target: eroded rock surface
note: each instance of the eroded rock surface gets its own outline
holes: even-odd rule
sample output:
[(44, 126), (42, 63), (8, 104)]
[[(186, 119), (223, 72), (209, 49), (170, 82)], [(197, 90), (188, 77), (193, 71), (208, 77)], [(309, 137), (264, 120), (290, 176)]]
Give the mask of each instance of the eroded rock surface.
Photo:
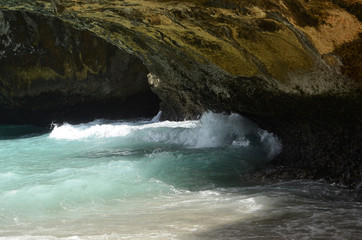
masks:
[[(134, 64), (120, 64), (125, 66), (121, 73), (126, 76), (138, 65), (136, 72), (143, 75), (134, 79), (143, 79), (146, 73), (152, 90), (160, 99), (165, 118), (175, 120), (194, 118), (206, 110), (235, 112), (248, 116), (265, 128), (274, 132), (281, 138), (284, 148), (282, 153), (272, 164), (295, 168), (304, 173), (294, 177), (322, 178), (355, 186), (361, 185), (362, 167), (361, 159), (362, 125), (361, 111), (362, 107), (361, 0), (331, 0), (314, 1), (300, 0), (228, 0), (216, 1), (210, 0), (194, 1), (138, 0), (110, 1), (60, 0), (63, 11), (56, 15), (50, 1), (0, 1), (3, 18), (0, 15), (0, 51), (1, 61), (0, 106), (17, 111), (27, 102), (18, 100), (33, 96), (50, 88), (70, 86), (77, 100), (81, 90), (89, 97), (101, 99), (116, 95), (124, 102), (130, 92), (142, 92), (146, 87), (143, 80), (140, 88), (135, 87), (137, 81), (131, 84), (132, 91), (122, 91), (126, 88), (118, 80), (110, 81), (110, 92), (103, 90), (104, 79), (112, 75), (111, 69), (117, 69), (118, 63), (110, 64), (111, 59), (122, 62), (125, 57)], [(11, 30), (13, 24), (24, 27), (26, 34), (25, 39), (33, 40), (27, 51), (41, 42), (33, 31), (47, 21), (56, 22), (64, 28), (53, 32), (65, 43), (65, 37), (75, 42), (60, 50), (45, 54), (52, 57), (40, 58), (41, 54), (31, 57), (23, 55), (22, 61), (27, 68), (16, 69), (16, 44), (7, 49), (6, 44), (12, 40), (11, 32), (21, 30)], [(94, 39), (102, 43), (107, 49), (94, 47)], [(58, 58), (71, 66), (55, 63)], [(38, 102), (29, 102), (29, 106), (39, 106)], [(120, 57), (115, 53), (117, 49), (122, 52)], [(50, 29), (58, 28), (48, 23)], [(31, 21), (27, 21), (25, 16), (30, 16)], [(69, 105), (68, 101), (63, 101), (65, 106)]]
[(148, 116), (152, 116), (156, 114), (159, 108), (159, 99), (152, 93), (147, 80), (148, 70), (139, 59), (112, 45), (88, 31), (75, 29), (75, 26), (53, 17), (45, 16), (37, 13), (17, 11), (2, 11), (3, 24), (6, 28), (0, 38), (2, 45), (0, 53), (0, 110), (0, 121), (4, 123), (21, 123), (48, 124), (53, 121), (69, 121), (73, 122), (90, 121), (96, 118), (122, 118)]

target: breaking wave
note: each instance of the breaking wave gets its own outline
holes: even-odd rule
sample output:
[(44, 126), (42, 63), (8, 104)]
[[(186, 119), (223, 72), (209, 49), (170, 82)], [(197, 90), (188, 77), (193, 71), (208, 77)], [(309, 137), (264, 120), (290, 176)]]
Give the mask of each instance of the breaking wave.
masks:
[(136, 141), (180, 145), (189, 148), (211, 148), (232, 146), (237, 147), (247, 147), (253, 142), (260, 142), (268, 151), (268, 158), (272, 158), (279, 154), (282, 148), (281, 144), (277, 137), (273, 134), (261, 129), (255, 124), (249, 120), (235, 113), (228, 115), (209, 112), (203, 114), (200, 120), (192, 121), (183, 121), (179, 122), (165, 121), (159, 122), (161, 112), (150, 121), (125, 122), (125, 121), (112, 122), (100, 120), (85, 124), (73, 125), (66, 123), (60, 126), (56, 125), (48, 137), (56, 139), (79, 140), (98, 138), (113, 138), (117, 137), (126, 139), (129, 141)]

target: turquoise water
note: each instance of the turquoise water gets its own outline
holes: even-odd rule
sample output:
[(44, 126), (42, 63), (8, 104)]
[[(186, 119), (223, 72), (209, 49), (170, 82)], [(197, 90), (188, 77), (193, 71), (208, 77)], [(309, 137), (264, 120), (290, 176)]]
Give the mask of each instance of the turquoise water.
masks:
[(297, 181), (268, 184), (247, 183), (243, 179), (243, 175), (268, 162), (282, 150), (282, 143), (272, 134), (260, 129), (253, 123), (237, 114), (226, 115), (210, 113), (204, 114), (199, 121), (169, 122), (158, 122), (159, 115), (151, 120), (136, 120), (131, 122), (99, 120), (89, 123), (74, 125), (66, 124), (44, 128), (28, 126), (0, 126), (0, 239), (312, 239), (359, 239), (362, 235), (362, 204), (354, 200), (350, 192), (340, 187), (320, 182)]

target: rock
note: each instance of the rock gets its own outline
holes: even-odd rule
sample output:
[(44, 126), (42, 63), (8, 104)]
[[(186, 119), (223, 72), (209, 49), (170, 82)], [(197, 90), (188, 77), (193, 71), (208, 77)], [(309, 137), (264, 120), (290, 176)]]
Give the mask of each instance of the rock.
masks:
[(5, 20), (3, 15), (1, 11), (0, 13), (0, 35), (6, 35), (8, 33), (9, 27), (9, 23), (6, 21)]
[(36, 13), (15, 11), (2, 11), (2, 16), (7, 19), (7, 33), (0, 37), (1, 44), (0, 55), (0, 121), (4, 123), (23, 123), (44, 124), (66, 121), (70, 122), (91, 121), (97, 118), (128, 118), (154, 116), (159, 111), (159, 101), (157, 96), (152, 93), (147, 81), (148, 70), (139, 59), (112, 45), (88, 31), (84, 30), (77, 30), (71, 25), (56, 18), (44, 16)]
[(55, 14), (62, 13), (65, 9), (66, 8), (62, 5), (61, 0), (51, 0), (52, 6)]
[[(62, 4), (68, 9), (56, 17), (50, 4), (39, 0), (30, 2), (0, 0), (5, 19), (0, 21), (3, 30), (10, 23), (10, 33), (1, 35), (0, 55), (8, 67), (0, 69), (1, 85), (0, 107), (5, 108), (17, 114), (25, 107), (29, 110), (40, 102), (31, 102), (27, 105), (25, 99), (48, 91), (52, 97), (56, 89), (64, 89), (73, 94), (70, 102), (64, 101), (64, 106), (68, 106), (72, 101), (79, 102), (81, 89), (86, 95), (95, 97), (99, 100), (112, 95), (112, 91), (119, 92), (118, 97), (123, 100), (125, 92), (116, 90), (118, 81), (112, 81), (107, 91), (100, 93), (106, 76), (110, 75), (108, 63), (117, 49), (144, 68), (142, 84), (149, 82), (142, 89), (150, 88), (160, 99), (164, 118), (178, 120), (195, 118), (206, 110), (240, 113), (254, 120), (262, 127), (276, 133), (282, 140), (285, 149), (271, 164), (279, 169), (299, 169), (305, 178), (321, 178), (354, 186), (361, 182), (362, 170), (361, 156), (362, 118), (360, 112), (362, 108), (361, 47), (361, 1), (334, 0), (328, 1), (281, 0), (163, 1), (151, 0), (99, 1), (63, 0)], [(39, 63), (40, 52), (29, 58), (27, 54), (21, 56), (21, 69), (16, 69), (13, 38), (18, 34), (11, 33), (13, 22), (18, 26), (24, 26), (27, 33), (35, 36), (25, 38), (30, 49), (45, 40), (50, 46), (56, 46), (56, 36), (73, 39), (74, 43), (62, 48), (45, 48), (53, 58)], [(79, 50), (76, 42), (89, 42), (91, 37), (74, 37), (85, 32), (104, 41), (107, 51), (95, 50), (102, 57), (103, 64), (97, 64), (97, 57)], [(59, 20), (60, 29), (50, 34), (37, 34), (37, 24)], [(31, 21), (24, 20), (26, 24), (15, 23), (13, 15), (30, 16)], [(65, 59), (73, 59), (67, 69)], [(280, 170), (268, 173), (279, 175)], [(53, 63), (59, 58), (60, 65)], [(117, 69), (117, 60), (112, 66)], [(126, 69), (121, 74), (128, 75)]]

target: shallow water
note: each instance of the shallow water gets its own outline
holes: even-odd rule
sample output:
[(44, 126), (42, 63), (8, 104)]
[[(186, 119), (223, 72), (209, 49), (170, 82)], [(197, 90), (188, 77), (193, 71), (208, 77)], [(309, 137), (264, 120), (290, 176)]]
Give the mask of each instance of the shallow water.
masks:
[(152, 120), (139, 120), (130, 122), (98, 120), (90, 123), (75, 125), (65, 124), (47, 129), (25, 126), (0, 126), (0, 239), (362, 239), (362, 203), (355, 201), (348, 190), (321, 182), (294, 181), (270, 184), (256, 184), (243, 181), (244, 174), (269, 161), (281, 151), (282, 145), (274, 135), (258, 128), (255, 124), (236, 114), (228, 115), (205, 113), (199, 121), (169, 122), (159, 122), (157, 117)]

